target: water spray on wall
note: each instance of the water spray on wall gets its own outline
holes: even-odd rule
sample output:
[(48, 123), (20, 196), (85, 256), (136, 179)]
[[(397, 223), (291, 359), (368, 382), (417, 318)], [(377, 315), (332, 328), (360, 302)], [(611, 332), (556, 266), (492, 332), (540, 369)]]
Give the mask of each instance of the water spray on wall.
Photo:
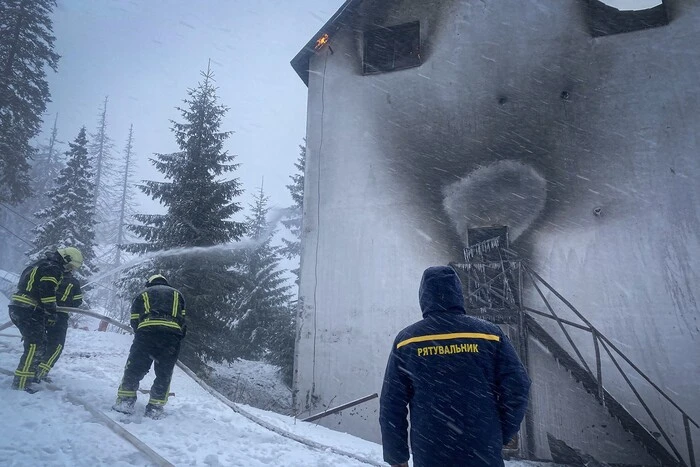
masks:
[(515, 240), (532, 225), (544, 208), (546, 199), (546, 179), (529, 165), (511, 160), (503, 160), (476, 169), (457, 181), (445, 187), (443, 191), (443, 206), (465, 246), (468, 245), (468, 229), (492, 226), (507, 226), (511, 240)]

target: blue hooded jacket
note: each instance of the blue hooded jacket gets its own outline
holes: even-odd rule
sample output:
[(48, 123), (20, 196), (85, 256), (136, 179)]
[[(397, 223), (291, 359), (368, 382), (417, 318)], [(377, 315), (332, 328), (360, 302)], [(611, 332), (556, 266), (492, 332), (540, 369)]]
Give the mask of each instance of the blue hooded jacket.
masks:
[(498, 326), (466, 315), (461, 284), (456, 272), (451, 267), (432, 267), (425, 270), (419, 290), (419, 299), (424, 318), (402, 330), (395, 339), (386, 369), (380, 402), (380, 421), (385, 461), (392, 465), (407, 462), (409, 458), (407, 414), (410, 406), (411, 444), (415, 467), (484, 466), (504, 466), (501, 449), (517, 432), (526, 411), (530, 381), (511, 343)]

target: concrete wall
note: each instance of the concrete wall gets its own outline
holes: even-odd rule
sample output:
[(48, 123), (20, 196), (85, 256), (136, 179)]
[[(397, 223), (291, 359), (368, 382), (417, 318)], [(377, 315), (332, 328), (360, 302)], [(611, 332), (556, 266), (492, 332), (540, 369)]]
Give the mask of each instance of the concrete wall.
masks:
[[(379, 390), (391, 339), (404, 326), (420, 318), (417, 297), (418, 282), (425, 266), (461, 260), (465, 227), (504, 224), (510, 226), (514, 248), (696, 419), (700, 419), (700, 348), (698, 318), (700, 240), (700, 172), (698, 134), (700, 127), (700, 54), (695, 44), (700, 43), (700, 1), (668, 1), (671, 23), (660, 28), (593, 39), (588, 32), (584, 2), (576, 0), (405, 1), (367, 2), (310, 62), (306, 182), (301, 287), (302, 309), (296, 368), (297, 402), (312, 412)], [(423, 64), (416, 68), (368, 76), (361, 75), (362, 30), (420, 20)], [(323, 422), (371, 439), (378, 439), (375, 402)], [(608, 362), (604, 368), (607, 386), (636, 415), (642, 411)], [(682, 424), (657, 398), (653, 400), (676, 441), (683, 440)], [(519, 181), (527, 170), (544, 179), (544, 197)], [(588, 359), (594, 358), (589, 334), (575, 335)], [(445, 196), (458, 200), (445, 208)]]

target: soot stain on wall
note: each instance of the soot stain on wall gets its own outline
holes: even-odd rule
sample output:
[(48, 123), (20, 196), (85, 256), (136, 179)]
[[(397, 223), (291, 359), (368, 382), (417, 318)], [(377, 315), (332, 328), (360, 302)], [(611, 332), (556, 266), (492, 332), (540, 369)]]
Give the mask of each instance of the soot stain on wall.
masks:
[[(586, 22), (585, 9), (574, 0), (566, 11), (566, 27), (538, 34), (530, 30), (517, 31), (517, 22), (509, 37), (496, 27), (501, 20), (496, 9), (471, 10), (463, 16), (460, 38), (470, 49), (466, 56), (472, 59), (449, 63), (444, 53), (428, 56), (411, 77), (415, 87), (415, 99), (404, 91), (387, 100), (380, 109), (375, 109), (377, 134), (381, 135), (379, 142), (399, 185), (408, 190), (425, 220), (440, 224), (441, 240), (453, 249), (453, 257), (460, 258), (463, 239), (443, 209), (445, 188), (459, 183), (475, 171), (501, 161), (510, 161), (532, 169), (546, 180), (548, 199), (543, 214), (534, 217), (540, 224), (559, 202), (571, 202), (564, 192), (572, 172), (576, 171), (577, 157), (586, 157), (585, 148), (591, 145), (591, 136), (583, 130), (578, 108), (591, 91), (589, 74), (590, 61), (596, 61), (597, 71), (606, 64), (592, 52), (590, 35), (585, 34)], [(440, 40), (456, 42), (454, 11), (446, 2), (431, 13), (431, 21), (448, 30)], [(478, 20), (490, 21), (494, 31), (489, 37), (470, 36), (469, 29)], [(372, 77), (383, 88), (390, 89), (399, 81), (406, 84), (408, 78), (388, 75)], [(530, 53), (537, 58), (523, 64), (523, 50), (510, 51), (521, 39), (537, 48)], [(575, 140), (582, 149), (579, 154), (562, 153), (563, 139)], [(387, 18), (391, 13), (376, 6), (372, 18)], [(539, 20), (543, 24), (562, 19), (545, 12)], [(494, 183), (513, 181), (513, 172), (504, 178), (494, 172)], [(440, 50), (450, 50), (451, 43), (439, 43)], [(431, 92), (437, 96), (433, 101), (424, 100)], [(486, 76), (473, 82), (471, 76), (479, 74)], [(438, 31), (432, 30), (432, 40), (438, 38)], [(497, 223), (504, 217), (496, 213)], [(484, 203), (493, 204), (493, 200), (483, 199)], [(518, 204), (516, 193), (511, 201)], [(524, 14), (539, 14), (530, 10)], [(522, 212), (521, 219), (529, 217)]]

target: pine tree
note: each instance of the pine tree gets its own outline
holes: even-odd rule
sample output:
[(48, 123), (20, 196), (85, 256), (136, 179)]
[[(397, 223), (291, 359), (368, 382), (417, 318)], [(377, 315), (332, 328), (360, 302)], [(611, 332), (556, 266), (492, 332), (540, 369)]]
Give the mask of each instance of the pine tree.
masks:
[(156, 154), (153, 164), (165, 176), (166, 182), (146, 181), (140, 189), (167, 208), (167, 214), (138, 214), (134, 217), (141, 223), (128, 226), (143, 241), (126, 245), (126, 251), (142, 253), (184, 248), (183, 255), (155, 257), (151, 271), (165, 274), (173, 286), (180, 289), (187, 301), (188, 333), (183, 345), (182, 357), (185, 362), (198, 367), (208, 360), (223, 361), (226, 357), (224, 349), (230, 337), (229, 326), (234, 293), (239, 287), (239, 279), (235, 273), (236, 259), (230, 247), (196, 249), (188, 255), (187, 247), (210, 247), (229, 244), (239, 240), (245, 232), (245, 223), (233, 221), (231, 217), (241, 210), (240, 202), (235, 201), (242, 193), (239, 180), (235, 178), (224, 180), (223, 176), (238, 169), (238, 164), (232, 163), (235, 157), (224, 150), (224, 143), (231, 132), (220, 131), (221, 121), (229, 108), (218, 103), (212, 72), (208, 69), (197, 87), (189, 90), (185, 108), (179, 108), (184, 122), (172, 122), (176, 141), (181, 151), (168, 154)]
[(46, 143), (38, 145), (35, 151), (35, 156), (31, 164), (30, 177), (31, 175), (31, 186), (32, 192), (36, 194), (24, 201), (20, 206), (23, 212), (32, 213), (40, 211), (49, 207), (51, 200), (45, 195), (51, 190), (55, 188), (57, 180), (61, 170), (65, 167), (65, 162), (59, 153), (60, 151), (58, 137), (58, 115), (55, 115), (54, 122), (48, 141)]
[[(95, 184), (94, 199), (96, 218), (98, 225), (97, 234), (99, 243), (108, 244), (115, 242), (115, 226), (117, 221), (113, 207), (118, 200), (115, 188), (115, 163), (112, 152), (114, 145), (112, 139), (108, 136), (107, 127), (107, 113), (108, 97), (106, 96), (99, 114), (97, 129), (91, 136), (91, 143), (89, 147), (89, 153), (92, 158), (95, 172), (94, 182)], [(104, 263), (112, 263), (111, 259), (105, 259)]]
[[(114, 254), (110, 268), (118, 271), (124, 260), (123, 253), (123, 246), (129, 242), (131, 236), (127, 230), (128, 225), (132, 223), (135, 210), (133, 187), (132, 180), (134, 175), (133, 132), (133, 125), (131, 125), (125, 147), (123, 151), (123, 159), (121, 165), (115, 171), (119, 185), (117, 193), (117, 202), (115, 210), (116, 217)], [(129, 320), (129, 308), (130, 296), (143, 286), (142, 276), (128, 288), (130, 293), (126, 293), (118, 288), (124, 283), (124, 277), (118, 277), (113, 282), (116, 288), (110, 288), (101, 297), (106, 306), (105, 311), (109, 316), (125, 323)], [(139, 276), (148, 274), (145, 270)]]
[(248, 236), (254, 246), (243, 251), (242, 272), (244, 286), (240, 294), (240, 300), (235, 309), (233, 330), (235, 338), (230, 341), (230, 349), (235, 357), (255, 360), (264, 357), (278, 361), (281, 354), (293, 355), (293, 336), (291, 348), (284, 348), (283, 337), (290, 333), (294, 335), (293, 327), (289, 325), (289, 304), (291, 297), (284, 275), (286, 271), (278, 267), (281, 260), (280, 248), (272, 245), (272, 240), (275, 232), (267, 220), (269, 198), (265, 196), (261, 187), (251, 206), (251, 214), (246, 217)]
[(50, 251), (65, 246), (74, 246), (82, 252), (84, 259), (83, 266), (76, 275), (82, 280), (96, 272), (95, 259), (95, 234), (93, 229), (94, 219), (92, 168), (88, 157), (86, 131), (83, 127), (66, 153), (67, 160), (65, 168), (60, 171), (55, 188), (46, 193), (52, 202), (48, 208), (36, 213), (36, 218), (41, 222), (34, 230), (35, 237), (34, 242), (35, 247), (32, 256), (34, 258), (40, 257), (42, 252)]
[(135, 207), (133, 199), (133, 192), (131, 182), (134, 173), (133, 152), (133, 125), (130, 125), (129, 133), (126, 145), (124, 151), (124, 157), (123, 164), (118, 171), (120, 178), (120, 186), (118, 194), (118, 206), (117, 211), (118, 215), (115, 233), (117, 246), (114, 264), (116, 266), (120, 266), (122, 261), (121, 253), (122, 249), (118, 248), (125, 243), (127, 239), (127, 235), (126, 228), (131, 222)]
[(51, 15), (56, 4), (54, 0), (0, 0), (0, 155), (0, 201), (19, 202), (30, 194), (29, 161), (35, 153), (29, 141), (39, 133), (42, 122), (42, 115), (51, 99), (45, 69), (46, 65), (56, 72), (59, 58), (54, 49)]
[[(289, 230), (293, 237), (292, 240), (282, 238), (283, 246), (280, 253), (289, 259), (299, 258), (301, 254), (301, 240), (304, 192), (304, 179), (306, 148), (306, 140), (303, 145), (299, 145), (300, 153), (295, 166), (298, 172), (291, 176), (292, 184), (286, 186), (291, 194), (294, 204), (288, 209), (289, 215), (282, 222), (285, 227)], [(299, 284), (300, 270), (300, 266), (291, 271), (296, 277), (296, 283)]]
[(33, 192), (40, 195), (34, 198), (43, 198), (43, 194), (55, 187), (59, 172), (66, 166), (60, 155), (60, 150), (59, 145), (63, 144), (58, 139), (58, 114), (56, 114), (48, 141), (44, 144), (39, 145), (36, 151), (36, 155), (32, 163), (31, 175)]
[(0, 212), (0, 225), (10, 226), (11, 233), (4, 236), (4, 242), (0, 242), (0, 257), (3, 261), (0, 268), (11, 270), (18, 267), (22, 268), (26, 260), (25, 253), (27, 246), (31, 247), (32, 230), (38, 223), (33, 214), (49, 207), (51, 201), (45, 194), (54, 187), (60, 171), (65, 165), (59, 154), (59, 147), (57, 123), (57, 115), (52, 130), (46, 143), (39, 145), (36, 149), (36, 154), (32, 162), (30, 171), (31, 189), (36, 195), (30, 197), (13, 207), (0, 202), (0, 210), (5, 212)]

